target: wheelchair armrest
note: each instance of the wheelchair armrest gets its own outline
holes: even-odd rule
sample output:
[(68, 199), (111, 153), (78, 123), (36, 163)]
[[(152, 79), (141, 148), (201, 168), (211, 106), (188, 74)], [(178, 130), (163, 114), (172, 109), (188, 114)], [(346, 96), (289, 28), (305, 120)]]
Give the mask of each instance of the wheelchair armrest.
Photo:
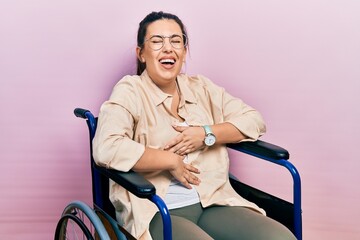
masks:
[(264, 141), (258, 140), (254, 142), (243, 142), (232, 144), (227, 144), (227, 147), (242, 152), (264, 159), (269, 160), (288, 160), (289, 158), (289, 152), (285, 149), (276, 145)]
[(113, 169), (109, 169), (102, 167), (99, 166), (94, 163), (94, 169), (102, 174), (107, 177), (111, 179), (120, 185), (133, 194), (140, 198), (151, 198), (156, 192), (154, 185), (144, 178), (144, 177), (137, 173), (133, 171), (125, 172), (118, 171)]

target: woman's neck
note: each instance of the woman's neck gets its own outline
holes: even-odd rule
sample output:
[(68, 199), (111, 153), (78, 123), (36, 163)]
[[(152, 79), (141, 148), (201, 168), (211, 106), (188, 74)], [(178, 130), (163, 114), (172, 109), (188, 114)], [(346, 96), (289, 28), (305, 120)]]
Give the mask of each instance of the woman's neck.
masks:
[(167, 84), (158, 84), (155, 82), (154, 82), (163, 92), (168, 94), (173, 95), (177, 92), (177, 83), (175, 79), (174, 81), (166, 83)]

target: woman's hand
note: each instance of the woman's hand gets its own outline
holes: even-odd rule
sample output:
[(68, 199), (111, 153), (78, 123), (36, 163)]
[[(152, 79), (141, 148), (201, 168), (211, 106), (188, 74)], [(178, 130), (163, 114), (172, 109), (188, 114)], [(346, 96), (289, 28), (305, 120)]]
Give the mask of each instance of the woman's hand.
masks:
[(198, 169), (189, 164), (184, 163), (183, 160), (184, 157), (177, 155), (176, 156), (177, 158), (175, 167), (173, 169), (169, 170), (172, 176), (176, 179), (183, 185), (187, 188), (191, 189), (192, 188), (190, 184), (197, 185), (201, 184), (200, 183), (200, 179), (193, 173), (199, 174), (200, 172)]
[(180, 133), (180, 134), (168, 142), (165, 146), (164, 150), (166, 150), (170, 151), (179, 155), (185, 155), (189, 153), (193, 152), (204, 147), (204, 144), (205, 132), (202, 127), (177, 126), (173, 125), (173, 128)]

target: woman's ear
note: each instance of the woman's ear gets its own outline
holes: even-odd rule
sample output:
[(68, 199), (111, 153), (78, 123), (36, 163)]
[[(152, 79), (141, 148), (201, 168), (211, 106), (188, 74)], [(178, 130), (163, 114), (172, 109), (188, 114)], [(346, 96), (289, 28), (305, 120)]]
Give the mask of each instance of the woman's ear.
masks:
[(187, 48), (185, 48), (184, 52), (185, 50), (185, 53), (183, 57), (183, 63), (187, 62), (186, 61), (187, 55)]
[(136, 49), (136, 53), (138, 58), (140, 62), (145, 63), (145, 58), (143, 56), (142, 52), (142, 48), (138, 47)]

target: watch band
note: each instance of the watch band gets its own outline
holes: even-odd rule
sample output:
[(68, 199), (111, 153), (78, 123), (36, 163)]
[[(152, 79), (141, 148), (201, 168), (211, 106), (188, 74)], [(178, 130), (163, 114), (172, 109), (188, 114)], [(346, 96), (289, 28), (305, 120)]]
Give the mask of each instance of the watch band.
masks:
[(207, 136), (209, 134), (213, 134), (213, 133), (210, 126), (208, 125), (204, 125), (203, 127), (205, 131), (205, 136)]

